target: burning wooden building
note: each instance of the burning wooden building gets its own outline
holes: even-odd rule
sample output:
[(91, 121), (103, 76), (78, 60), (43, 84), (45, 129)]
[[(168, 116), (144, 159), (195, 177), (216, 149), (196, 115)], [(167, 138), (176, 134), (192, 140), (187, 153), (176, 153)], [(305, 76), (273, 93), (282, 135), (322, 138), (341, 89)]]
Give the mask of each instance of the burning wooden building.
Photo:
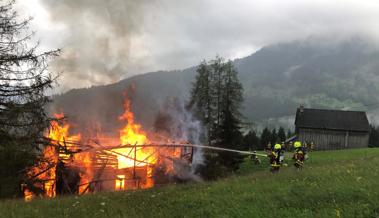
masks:
[[(38, 196), (45, 197), (54, 197), (61, 194), (83, 194), (92, 192), (125, 190), (150, 188), (155, 185), (169, 182), (182, 174), (183, 169), (190, 170), (193, 148), (183, 143), (172, 143), (169, 139), (158, 136), (150, 136), (143, 130), (141, 125), (135, 122), (134, 115), (130, 109), (130, 102), (125, 100), (125, 113), (119, 118), (126, 123), (119, 131), (119, 138), (113, 138), (102, 135), (96, 138), (88, 139), (79, 134), (75, 135), (69, 135), (70, 124), (53, 121), (47, 136), (51, 141), (51, 146), (45, 147), (40, 161), (36, 166), (29, 170), (26, 182), (22, 186), (26, 201)], [(62, 118), (64, 114), (57, 114), (55, 118)]]
[(314, 143), (316, 150), (331, 150), (353, 148), (367, 147), (369, 138), (369, 123), (365, 112), (359, 111), (349, 111), (333, 110), (315, 109), (305, 108), (301, 106), (297, 109), (295, 121), (296, 131), (298, 139), (304, 143)]

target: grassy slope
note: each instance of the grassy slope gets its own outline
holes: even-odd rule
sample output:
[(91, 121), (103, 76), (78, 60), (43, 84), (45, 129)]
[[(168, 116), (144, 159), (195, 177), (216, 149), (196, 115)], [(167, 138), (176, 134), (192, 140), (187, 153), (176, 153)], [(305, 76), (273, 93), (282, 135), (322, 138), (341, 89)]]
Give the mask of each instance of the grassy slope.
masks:
[(254, 166), (248, 162), (243, 165), (239, 174), (226, 179), (215, 182), (183, 185), (174, 185), (166, 187), (132, 192), (104, 193), (79, 197), (67, 197), (48, 200), (36, 200), (30, 203), (25, 203), (20, 200), (12, 200), (0, 202), (0, 217), (51, 217), (88, 217), (92, 218), (101, 217), (251, 217), (379, 217), (379, 149), (360, 149), (358, 150), (351, 150), (327, 152), (314, 152), (302, 172), (296, 172), (291, 165), (283, 169), (279, 174), (271, 175), (265, 166)]

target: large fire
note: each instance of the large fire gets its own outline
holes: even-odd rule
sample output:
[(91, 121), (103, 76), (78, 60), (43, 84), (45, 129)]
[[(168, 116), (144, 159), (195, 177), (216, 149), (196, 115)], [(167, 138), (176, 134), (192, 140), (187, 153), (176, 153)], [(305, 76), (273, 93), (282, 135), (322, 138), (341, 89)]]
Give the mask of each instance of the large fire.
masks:
[[(136, 176), (135, 167), (146, 167), (146, 172), (145, 183), (143, 184), (143, 188), (148, 188), (153, 186), (152, 173), (152, 169), (157, 161), (156, 150), (152, 147), (137, 147), (137, 145), (143, 145), (151, 142), (148, 139), (147, 134), (142, 130), (142, 126), (134, 121), (134, 115), (131, 110), (130, 101), (126, 98), (124, 105), (125, 111), (123, 115), (118, 118), (122, 121), (127, 121), (126, 125), (120, 130), (120, 141), (121, 145), (129, 145), (128, 147), (112, 150), (117, 153), (118, 165), (118, 169), (122, 169), (133, 168), (133, 179), (136, 180)], [(125, 189), (125, 181), (126, 179), (124, 175), (118, 175), (118, 179), (116, 181), (116, 190)]]
[(134, 119), (134, 115), (131, 111), (130, 106), (130, 101), (126, 100), (124, 104), (125, 111), (123, 115), (118, 118), (122, 121), (126, 121), (127, 123), (120, 131), (120, 141), (121, 145), (130, 145), (130, 148), (121, 148), (114, 151), (124, 154), (130, 154), (129, 158), (119, 155), (117, 156), (118, 160), (118, 169), (133, 167), (135, 163), (135, 159), (142, 160), (144, 161), (139, 161), (136, 165), (140, 166), (144, 166), (150, 164), (156, 164), (156, 157), (154, 156), (155, 150), (154, 148), (150, 147), (145, 148), (141, 149), (135, 149), (132, 145), (143, 145), (151, 142), (147, 139), (147, 135), (142, 129), (140, 124), (135, 123)]
[[(108, 145), (102, 150), (104, 146), (98, 143), (93, 144), (88, 143), (86, 150), (79, 146), (83, 143), (81, 134), (69, 135), (70, 126), (65, 120), (59, 121), (52, 121), (47, 137), (51, 140), (52, 144), (44, 148), (42, 161), (28, 172), (28, 176), (33, 183), (35, 187), (41, 190), (41, 192), (32, 192), (30, 188), (24, 187), (25, 200), (30, 200), (36, 196), (47, 197), (54, 197), (60, 193), (84, 194), (90, 192), (105, 190), (122, 190), (142, 188), (149, 188), (154, 186), (154, 171), (160, 170), (167, 174), (174, 171), (174, 162), (182, 157), (183, 150), (180, 148), (164, 148), (157, 146), (152, 146), (152, 140), (149, 140), (148, 134), (144, 131), (141, 125), (135, 122), (134, 115), (131, 109), (131, 102), (126, 98), (124, 105), (125, 112), (118, 119), (126, 124), (119, 132), (119, 146), (113, 145)], [(63, 113), (54, 115), (58, 119), (63, 119), (65, 115)], [(112, 139), (110, 141), (116, 141)]]

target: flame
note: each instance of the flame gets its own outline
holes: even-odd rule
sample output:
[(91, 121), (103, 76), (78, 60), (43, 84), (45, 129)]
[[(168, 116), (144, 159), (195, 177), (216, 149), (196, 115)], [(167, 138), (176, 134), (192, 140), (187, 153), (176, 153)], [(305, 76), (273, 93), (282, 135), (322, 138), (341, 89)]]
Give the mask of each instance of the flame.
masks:
[(126, 98), (124, 105), (125, 113), (118, 118), (122, 121), (127, 121), (127, 122), (126, 126), (122, 129), (120, 131), (120, 141), (122, 145), (124, 145), (131, 144), (129, 145), (139, 144), (139, 145), (148, 143), (150, 141), (148, 141), (146, 133), (142, 130), (142, 128), (140, 124), (135, 123), (134, 119), (134, 115), (131, 109), (130, 101)]
[(125, 188), (125, 175), (117, 175), (116, 183), (115, 188), (115, 190), (124, 190)]
[[(62, 143), (69, 142), (73, 142), (80, 141), (81, 137), (81, 134), (70, 136), (69, 132), (70, 124), (64, 123), (62, 127), (58, 121), (55, 120), (50, 123), (51, 126), (46, 136), (51, 140), (51, 145), (46, 146), (43, 151), (42, 156), (42, 160), (38, 165), (34, 167), (27, 173), (30, 178), (33, 178), (37, 181), (42, 181), (36, 183), (35, 186), (43, 190), (43, 195), (46, 197), (56, 197), (56, 167), (58, 163), (59, 158), (68, 158), (68, 156), (64, 154), (59, 154), (58, 150)], [(24, 199), (28, 201), (36, 197), (27, 187), (24, 191)], [(53, 115), (58, 120), (63, 118), (65, 114), (62, 113)]]
[[(51, 139), (53, 144), (58, 145), (65, 142), (75, 142), (80, 141), (81, 137), (81, 135), (80, 134), (71, 136), (69, 134), (70, 125), (69, 124), (64, 122), (62, 127), (58, 121), (52, 121), (51, 124), (51, 128), (49, 129), (48, 138), (50, 138)], [(62, 119), (64, 118), (64, 114), (62, 113), (58, 114), (54, 114), (54, 117), (57, 119)]]
[[(118, 169), (128, 169), (133, 172), (132, 178), (127, 177), (124, 175), (117, 175), (116, 177), (115, 190), (123, 190), (133, 188), (150, 188), (154, 186), (153, 174), (155, 165), (161, 165), (165, 167), (165, 172), (170, 173), (174, 172), (173, 159), (171, 158), (180, 158), (181, 154), (181, 148), (175, 148), (164, 150), (160, 150), (156, 147), (140, 147), (137, 145), (144, 145), (151, 144), (147, 134), (143, 129), (141, 125), (135, 122), (134, 115), (131, 109), (131, 103), (126, 97), (124, 104), (125, 112), (118, 118), (122, 121), (126, 121), (126, 125), (120, 130), (120, 144), (129, 147), (118, 149), (114, 149), (117, 155), (118, 163)], [(134, 180), (134, 184), (130, 185), (127, 181)], [(136, 167), (140, 169), (140, 173), (136, 172)], [(164, 158), (169, 156), (172, 160)], [(140, 182), (140, 178), (142, 178), (142, 182)], [(159, 159), (159, 156), (163, 157)]]
[[(80, 179), (80, 184), (89, 184), (93, 177), (92, 162), (91, 154), (88, 152), (81, 152), (83, 153), (78, 153), (72, 156), (65, 153), (60, 153), (58, 157), (61, 159), (72, 159), (66, 164), (78, 167), (83, 170), (79, 171)], [(69, 134), (70, 125), (64, 122), (62, 127), (57, 121), (52, 121), (48, 136), (53, 142), (57, 147), (62, 146), (63, 142), (68, 150), (72, 150), (73, 144), (71, 143), (79, 142), (81, 139), (81, 134), (73, 135)], [(84, 192), (90, 192), (87, 188), (88, 185), (80, 185), (79, 188), (79, 193), (84, 195)], [(59, 114), (55, 114), (54, 117), (58, 119), (64, 118), (64, 114), (63, 113)]]
[[(86, 151), (74, 152), (79, 150), (77, 145), (82, 139), (81, 134), (73, 135), (69, 135), (70, 125), (65, 121), (52, 121), (51, 126), (46, 135), (51, 141), (51, 145), (44, 148), (42, 160), (37, 166), (32, 168), (28, 173), (29, 178), (35, 178), (42, 182), (34, 184), (37, 187), (44, 191), (41, 197), (55, 197), (57, 192), (57, 177), (56, 173), (58, 164), (62, 162), (66, 168), (79, 169), (79, 175), (80, 179), (78, 187), (79, 194), (84, 194), (92, 191), (105, 189), (122, 190), (144, 188), (150, 188), (154, 186), (153, 172), (158, 167), (168, 174), (174, 172), (174, 161), (181, 158), (182, 153), (181, 148), (167, 148), (165, 149), (152, 146), (142, 146), (152, 144), (152, 141), (139, 123), (135, 121), (134, 114), (131, 109), (131, 104), (130, 100), (126, 98), (124, 104), (124, 112), (118, 119), (126, 124), (119, 131), (119, 139), (111, 137), (108, 138), (103, 135), (106, 143), (119, 141), (123, 148), (115, 148), (111, 150), (99, 151)], [(37, 196), (29, 190), (23, 186), (25, 200), (29, 201)], [(64, 118), (64, 113), (53, 115), (58, 119)], [(155, 135), (150, 135), (151, 138), (156, 139)], [(95, 174), (97, 180), (93, 183), (94, 179)], [(165, 143), (170, 140), (165, 138)], [(94, 186), (90, 186), (91, 182)]]
[[(79, 153), (74, 156), (73, 164), (79, 165), (82, 170), (79, 174), (80, 174), (80, 184), (90, 184), (93, 178), (93, 161), (90, 153), (86, 152), (82, 153)], [(90, 190), (86, 187), (89, 185), (82, 185), (80, 186), (79, 187), (79, 193), (82, 194), (90, 192), (88, 191)]]
[[(56, 193), (55, 184), (55, 180), (56, 174), (55, 169), (55, 165), (58, 161), (56, 150), (54, 146), (46, 146), (43, 152), (43, 161), (38, 164), (38, 166), (32, 168), (27, 174), (28, 176), (32, 178), (36, 181), (35, 186), (43, 191), (44, 196), (49, 197), (55, 197)], [(27, 201), (31, 200), (36, 197), (27, 187), (24, 191), (25, 200)]]
[(27, 189), (25, 189), (24, 192), (24, 200), (27, 202), (31, 201), (34, 197), (34, 196), (33, 192), (32, 192)]
[[(112, 150), (117, 152), (118, 165), (118, 169), (128, 169), (128, 168), (133, 170), (133, 178), (135, 181), (137, 177), (135, 167), (146, 167), (146, 175), (143, 175), (143, 177), (146, 181), (142, 184), (138, 184), (137, 186), (141, 186), (144, 188), (149, 188), (153, 186), (152, 174), (153, 168), (157, 161), (156, 148), (150, 147), (137, 147), (137, 145), (142, 145), (151, 143), (147, 136), (147, 133), (143, 130), (141, 125), (135, 122), (134, 115), (131, 109), (131, 103), (127, 98), (124, 103), (125, 112), (118, 118), (122, 121), (126, 121), (126, 125), (120, 130), (120, 143), (123, 145), (129, 145), (130, 147)], [(125, 189), (125, 176), (118, 174), (115, 186), (116, 190)]]
[(130, 102), (127, 98), (124, 103), (125, 113), (118, 118), (122, 121), (126, 121), (127, 123), (120, 131), (120, 143), (123, 145), (130, 145), (130, 148), (115, 149), (115, 151), (123, 155), (117, 155), (118, 161), (118, 169), (130, 168), (135, 166), (141, 166), (152, 165), (156, 163), (156, 158), (154, 155), (155, 149), (150, 147), (140, 148), (133, 146), (136, 145), (142, 145), (150, 143), (147, 136), (146, 132), (144, 132), (140, 124), (135, 123), (134, 116), (133, 112), (131, 111)]

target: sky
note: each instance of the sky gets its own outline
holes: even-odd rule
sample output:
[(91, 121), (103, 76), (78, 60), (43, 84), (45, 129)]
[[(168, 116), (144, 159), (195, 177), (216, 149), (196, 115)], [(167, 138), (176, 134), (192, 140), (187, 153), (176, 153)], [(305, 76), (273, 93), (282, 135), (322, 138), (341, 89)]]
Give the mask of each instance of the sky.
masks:
[(51, 64), (51, 71), (61, 73), (59, 90), (64, 91), (73, 88), (79, 88), (112, 83), (137, 74), (162, 70), (182, 69), (197, 65), (202, 59), (210, 59), (218, 55), (228, 59), (242, 58), (251, 54), (266, 45), (315, 38), (327, 41), (340, 41), (358, 36), (379, 43), (379, 29), (377, 25), (379, 18), (379, 1), (375, 0), (306, 0), (190, 0), (58, 0), (18, 0), (17, 9), (22, 17), (32, 16), (31, 30), (36, 32), (34, 39), (40, 41), (40, 51), (61, 48), (63, 53)]

